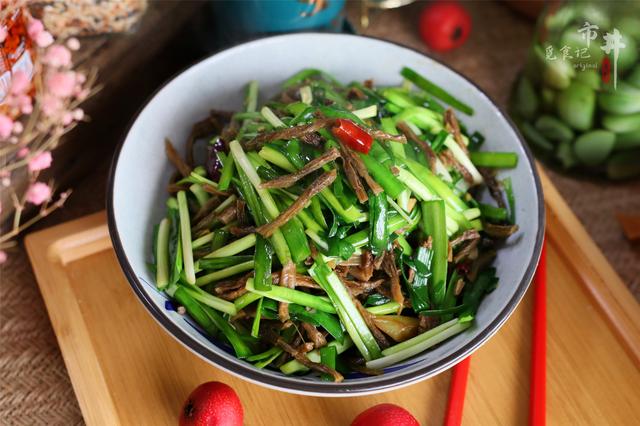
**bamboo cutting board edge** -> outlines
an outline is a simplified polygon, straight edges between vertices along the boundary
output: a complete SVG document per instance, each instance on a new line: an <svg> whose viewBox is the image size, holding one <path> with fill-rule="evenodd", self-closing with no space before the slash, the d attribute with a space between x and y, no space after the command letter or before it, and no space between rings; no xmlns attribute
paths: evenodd
<svg viewBox="0 0 640 426"><path fill-rule="evenodd" d="M29 235L26 239L26 245L52 322L84 416L88 424L120 424L127 415L118 409L119 395L113 395L105 374L109 372L107 362L101 359L93 352L95 344L73 293L69 287L70 283L68 266L76 265L73 261L90 255L105 256L99 252L110 246L106 231L104 213L98 213L88 217ZM551 242L574 273L581 277L584 285L594 304L607 321L607 325L614 332L637 367L639 358L637 348L640 334L638 330L640 311L637 304L615 272L611 268L553 187L543 174L543 182L548 208L548 223ZM483 406L482 396L471 393L468 408L475 415L473 410ZM590 276L590 269L580 268L569 262L578 259L588 259L597 276ZM573 246L566 241L567 236L586 236L587 240ZM442 409L443 399L432 394L432 410ZM446 372L431 380L441 385L448 380ZM82 242L67 236L76 234L81 229ZM472 366L470 385L474 385L474 377L478 373ZM491 413L496 423L504 423L497 413ZM485 350L474 356L481 364ZM526 335L526 323L520 319L520 326ZM564 233L557 233L559 227L564 227ZM369 399L372 403L378 398L374 396ZM510 377L512 385L517 378ZM513 414L523 410L520 406ZM485 383L476 383L479 388ZM518 385L519 393L524 390Z"/></svg>
<svg viewBox="0 0 640 426"><path fill-rule="evenodd" d="M83 221L86 229L94 229L105 225L106 215L103 211L95 214L29 235L25 239L25 245L51 321L66 366L85 421L89 424L118 424L117 418L113 415L116 411L116 405L111 396L98 358L93 351L93 347L86 344L92 340L90 334L70 285L64 265L59 256L64 254L60 252L54 252L50 249L58 242L70 235L69 231L76 228L79 221ZM85 376L92 376L91 392L86 392L82 381L77 379ZM65 309L60 309L59 303L64 303ZM47 265L47 268L40 268L35 265ZM90 255L96 252L92 251L84 254Z"/></svg>

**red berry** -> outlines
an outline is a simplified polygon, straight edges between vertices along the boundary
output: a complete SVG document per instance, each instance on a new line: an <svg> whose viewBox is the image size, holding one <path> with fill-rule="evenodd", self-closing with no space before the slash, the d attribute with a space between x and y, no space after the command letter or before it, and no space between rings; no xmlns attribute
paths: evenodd
<svg viewBox="0 0 640 426"><path fill-rule="evenodd" d="M190 394L183 407L180 415L179 426L242 426L243 422L243 409L239 398L235 391L229 386L223 383L211 381L200 385Z"/></svg>
<svg viewBox="0 0 640 426"><path fill-rule="evenodd" d="M472 24L470 16L464 8L458 3L454 1L444 0L438 0L433 2L423 9L420 18L419 28L421 36L423 40L429 48L438 51L445 51L457 48L465 42L471 32Z"/></svg>
<svg viewBox="0 0 640 426"><path fill-rule="evenodd" d="M358 415L353 421L351 426L420 426L419 422L413 416L410 412L403 408L393 404L388 403L384 403L369 408Z"/></svg>

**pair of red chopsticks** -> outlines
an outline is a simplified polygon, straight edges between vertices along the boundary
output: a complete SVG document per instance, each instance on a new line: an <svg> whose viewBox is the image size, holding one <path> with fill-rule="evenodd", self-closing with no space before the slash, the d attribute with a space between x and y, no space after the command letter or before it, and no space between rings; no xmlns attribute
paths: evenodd
<svg viewBox="0 0 640 426"><path fill-rule="evenodd" d="M546 411L545 407L546 395L546 280L547 276L546 267L546 242L543 242L541 257L534 278L534 297L531 370L529 405L529 426L544 426L546 422ZM449 394L444 423L445 426L461 426L467 381L470 364L470 356L454 366L450 385Z"/></svg>

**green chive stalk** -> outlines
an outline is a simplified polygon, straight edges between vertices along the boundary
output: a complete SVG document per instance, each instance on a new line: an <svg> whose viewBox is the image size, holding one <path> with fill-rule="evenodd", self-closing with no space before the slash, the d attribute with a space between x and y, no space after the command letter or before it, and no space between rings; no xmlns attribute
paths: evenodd
<svg viewBox="0 0 640 426"><path fill-rule="evenodd" d="M401 71L401 75L421 89L447 103L457 109L468 115L473 115L474 111L472 107L461 101L439 86L425 78L410 68L404 67Z"/></svg>
<svg viewBox="0 0 640 426"><path fill-rule="evenodd" d="M251 113L255 112L257 110L258 94L258 82L252 79L247 86L245 101L244 107L246 112Z"/></svg>
<svg viewBox="0 0 640 426"><path fill-rule="evenodd" d="M309 272L313 279L326 291L342 322L359 351L366 360L374 359L380 356L380 349L375 339L371 333L360 313L357 309L345 287L336 274L325 264L318 258Z"/></svg>
<svg viewBox="0 0 640 426"><path fill-rule="evenodd" d="M221 191L226 191L229 187L233 177L235 170L235 162L233 156L229 155L223 167L218 184L218 189Z"/></svg>
<svg viewBox="0 0 640 426"><path fill-rule="evenodd" d="M183 306L191 318L211 336L217 336L218 328L207 314L202 306L188 293L184 287L178 287L171 292L171 296L182 306Z"/></svg>
<svg viewBox="0 0 640 426"><path fill-rule="evenodd" d="M400 309L400 303L393 301L380 305L368 307L365 309L372 314L377 315L382 315L397 314L399 307Z"/></svg>
<svg viewBox="0 0 640 426"><path fill-rule="evenodd" d="M277 347L274 347L275 350L269 357L254 364L255 367L259 369L263 369L264 368L270 364L283 353L283 350Z"/></svg>
<svg viewBox="0 0 640 426"><path fill-rule="evenodd" d="M249 234L236 240L206 255L204 258L213 258L220 257L233 256L242 252L250 248L255 246L256 240L256 234Z"/></svg>
<svg viewBox="0 0 640 426"><path fill-rule="evenodd" d="M359 154L360 157L371 175L380 185L389 196L395 199L407 188L391 173L389 169L378 162L369 155L365 154Z"/></svg>
<svg viewBox="0 0 640 426"><path fill-rule="evenodd" d="M200 287L235 275L244 272L248 271L254 268L254 260L250 260L245 262L235 265L201 276L196 279L194 284Z"/></svg>
<svg viewBox="0 0 640 426"><path fill-rule="evenodd" d="M198 287L190 287L184 286L183 288L191 297L199 302L212 308L230 315L237 315L237 309L233 303L217 297L210 294L211 293L206 292Z"/></svg>
<svg viewBox="0 0 640 426"><path fill-rule="evenodd" d="M210 232L197 239L192 241L192 247L194 250L204 246L212 241L214 237L214 232Z"/></svg>
<svg viewBox="0 0 640 426"><path fill-rule="evenodd" d="M431 190L432 194L434 193L439 196L436 198L441 198L446 201L448 205L452 207L456 211L461 213L469 208L465 202L456 195L451 188L425 166L413 160L407 159L406 162L409 169L414 175L418 179Z"/></svg>
<svg viewBox="0 0 640 426"><path fill-rule="evenodd" d="M361 108L362 109L352 111L352 113L362 120L376 117L378 112L376 103L367 107Z"/></svg>
<svg viewBox="0 0 640 426"><path fill-rule="evenodd" d="M254 273L254 284L256 289L262 291L266 291L271 288L272 280L271 276L273 249L268 240L259 235L257 235L256 247L254 257L255 272Z"/></svg>
<svg viewBox="0 0 640 426"><path fill-rule="evenodd" d="M258 153L259 156L265 160L281 168L290 173L292 173L297 170L295 166L288 160L286 156L277 150L267 145L265 145Z"/></svg>
<svg viewBox="0 0 640 426"><path fill-rule="evenodd" d="M399 215L391 215L388 219L387 229L390 234L404 228L411 229L416 226L419 221L420 213L416 211L416 217L410 222L404 221L406 220ZM345 241L357 248L362 247L369 243L369 232L365 229L352 234L346 237Z"/></svg>
<svg viewBox="0 0 640 426"><path fill-rule="evenodd" d="M385 368L416 355L460 333L470 327L471 323L459 323L456 319L454 324L436 333L430 333L436 330L438 327L404 342L403 343L411 342L413 345L405 349L372 361L366 363L367 368L378 369ZM423 336L429 333L429 338Z"/></svg>
<svg viewBox="0 0 640 426"><path fill-rule="evenodd" d="M220 258L203 258L198 261L199 266L203 270L219 270L245 262L252 260L254 256L244 255L237 256L232 256Z"/></svg>
<svg viewBox="0 0 640 426"><path fill-rule="evenodd" d="M256 293L247 292L240 296L234 301L234 305L235 305L238 311L249 305L257 300L259 300L262 296Z"/></svg>
<svg viewBox="0 0 640 426"><path fill-rule="evenodd" d="M188 207L187 203L186 194L184 191L179 191L177 194L178 207L180 220L180 231L182 246L183 262L185 275L186 279L189 284L195 284L196 280L194 267L193 252L191 244L191 227Z"/></svg>
<svg viewBox="0 0 640 426"><path fill-rule="evenodd" d="M313 101L313 96L312 91L310 86L304 86L299 89L299 91L301 100L303 104L310 105Z"/></svg>
<svg viewBox="0 0 640 426"><path fill-rule="evenodd" d="M490 221L494 221L499 222L508 220L508 211L504 208L493 206L488 204L480 203L479 206L482 216Z"/></svg>
<svg viewBox="0 0 640 426"><path fill-rule="evenodd" d="M264 298L259 298L254 319L252 323L251 334L252 337L257 338L259 337L259 334L261 318L262 306Z"/></svg>
<svg viewBox="0 0 640 426"><path fill-rule="evenodd" d="M193 194L195 196L199 206L203 206L209 199L210 197L208 193L204 190L200 184L194 183L189 188L189 189Z"/></svg>
<svg viewBox="0 0 640 426"><path fill-rule="evenodd" d="M276 346L275 346L261 353L249 356L245 359L249 362L254 362L264 360L269 358L276 353L278 354L282 353L282 349Z"/></svg>
<svg viewBox="0 0 640 426"><path fill-rule="evenodd" d="M387 198L386 194L383 192L375 196L372 192L369 196L369 217L370 229L369 244L374 255L377 256L386 251L389 243L389 234L387 230L387 210L388 212Z"/></svg>
<svg viewBox="0 0 640 426"><path fill-rule="evenodd" d="M229 144L231 153L238 166L246 175L254 187L260 198L265 208L265 212L271 220L275 219L280 213L276 204L268 190L261 188L261 180L256 171L251 164L238 141L233 141ZM291 254L290 249L297 253L304 251L310 251L308 245L301 247L288 247L287 242L280 229L274 232L272 239L273 245L279 260L284 265L291 261Z"/></svg>
<svg viewBox="0 0 640 426"><path fill-rule="evenodd" d="M441 200L425 201L421 204L424 229L427 235L431 236L432 240L433 259L432 260L432 276L431 299L435 307L440 307L443 302L445 297L448 260L448 240L446 228L446 221L444 201Z"/></svg>
<svg viewBox="0 0 640 426"><path fill-rule="evenodd" d="M516 153L512 152L498 152L476 151L470 153L471 162L477 167L500 168L516 168L518 161L518 157Z"/></svg>
<svg viewBox="0 0 640 426"><path fill-rule="evenodd" d="M253 279L249 279L246 284L246 288L249 292L281 302L292 303L316 309L323 312L332 313L336 313L336 310L332 304L324 299L314 295L297 290L279 286L273 286L267 291L261 291L255 288Z"/></svg>
<svg viewBox="0 0 640 426"><path fill-rule="evenodd" d="M458 323L458 319L454 319L447 322L443 323L416 336L412 338L405 341L399 343L383 350L382 353L383 356L388 356L403 351L412 347L419 343L429 339L434 336Z"/></svg>
<svg viewBox="0 0 640 426"><path fill-rule="evenodd" d="M404 121L412 130L412 131L418 135L423 134L422 129L433 133L437 133L443 129L443 122L441 114L435 112L422 107L415 106L417 107L410 107L403 110L393 117L394 123L397 124Z"/></svg>
<svg viewBox="0 0 640 426"><path fill-rule="evenodd" d="M231 205L236 202L237 198L236 195L232 195L228 197L227 197L223 202L212 211L215 213L219 213L221 212Z"/></svg>
<svg viewBox="0 0 640 426"><path fill-rule="evenodd" d="M401 108L406 108L414 106L418 106L418 104L408 95L408 91L401 88L387 88L381 91L381 93L388 101Z"/></svg>
<svg viewBox="0 0 640 426"><path fill-rule="evenodd" d="M248 345L243 341L239 334L229 323L229 322L214 310L207 306L203 306L206 313L216 326L223 334L232 346L238 358L245 358L251 355L252 352Z"/></svg>
<svg viewBox="0 0 640 426"><path fill-rule="evenodd" d="M271 124L274 128L286 127L284 123L277 117L269 107L265 106L260 111L264 119Z"/></svg>
<svg viewBox="0 0 640 426"><path fill-rule="evenodd" d="M516 218L516 205L515 198L512 183L510 176L502 181L503 187L504 187L508 205L509 207L509 221L511 224L515 224Z"/></svg>
<svg viewBox="0 0 640 426"><path fill-rule="evenodd" d="M337 350L335 346L326 346L321 348L320 349L320 355L321 359L320 362L326 366L330 368L335 370L336 366ZM322 380L331 381L334 379L330 374L323 373L321 376Z"/></svg>
<svg viewBox="0 0 640 426"><path fill-rule="evenodd" d="M479 184L483 182L483 178L469 157L465 153L455 140L450 136L445 139L444 144L451 152L456 160L469 172L472 177L474 184Z"/></svg>
<svg viewBox="0 0 640 426"><path fill-rule="evenodd" d="M474 207L475 208L470 208L466 210L462 213L465 218L470 221L474 219L478 218L482 215L480 208Z"/></svg>
<svg viewBox="0 0 640 426"><path fill-rule="evenodd" d="M169 244L170 222L168 218L163 218L158 227L156 246L156 286L160 289L165 288L169 283L170 276L169 275Z"/></svg>

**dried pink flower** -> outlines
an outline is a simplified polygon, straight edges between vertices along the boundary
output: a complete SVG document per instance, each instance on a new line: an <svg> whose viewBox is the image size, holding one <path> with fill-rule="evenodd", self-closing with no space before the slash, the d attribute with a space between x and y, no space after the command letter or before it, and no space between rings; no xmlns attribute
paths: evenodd
<svg viewBox="0 0 640 426"><path fill-rule="evenodd" d="M29 104L25 104L20 107L20 111L24 114L31 114L33 111L33 107L31 103L27 103Z"/></svg>
<svg viewBox="0 0 640 426"><path fill-rule="evenodd" d="M47 87L49 92L55 96L62 98L70 97L73 93L75 84L75 73L71 71L65 71L63 72L55 72L50 75L47 79Z"/></svg>
<svg viewBox="0 0 640 426"><path fill-rule="evenodd" d="M77 108L72 111L72 115L74 120L79 121L83 119L84 117L84 112L82 109L78 108Z"/></svg>
<svg viewBox="0 0 640 426"><path fill-rule="evenodd" d="M28 89L30 84L30 80L27 74L22 70L18 70L12 74L11 79L11 86L10 90L11 94L16 95L21 95L25 93Z"/></svg>
<svg viewBox="0 0 640 426"><path fill-rule="evenodd" d="M1 250L0 251L0 264L2 264L6 262L8 257L5 251Z"/></svg>
<svg viewBox="0 0 640 426"><path fill-rule="evenodd" d="M56 114L62 107L62 101L57 97L50 94L45 94L42 98L41 108L43 113L47 116L52 116Z"/></svg>
<svg viewBox="0 0 640 426"><path fill-rule="evenodd" d="M0 114L0 139L8 139L11 134L13 127L14 124L12 119L8 116L4 114Z"/></svg>
<svg viewBox="0 0 640 426"><path fill-rule="evenodd" d="M73 116L71 112L65 112L62 116L62 123L65 127L66 126L70 125L73 121Z"/></svg>
<svg viewBox="0 0 640 426"><path fill-rule="evenodd" d="M24 129L22 122L16 121L13 126L12 132L15 134L21 134Z"/></svg>
<svg viewBox="0 0 640 426"><path fill-rule="evenodd" d="M18 149L17 156L18 158L22 158L26 157L29 154L30 150L26 147L24 147L19 150Z"/></svg>
<svg viewBox="0 0 640 426"><path fill-rule="evenodd" d="M0 28L0 43L4 42L8 33L7 28L3 26L1 27Z"/></svg>
<svg viewBox="0 0 640 426"><path fill-rule="evenodd" d="M28 168L30 172L34 172L43 170L49 168L52 162L52 154L48 151L44 151L31 158L28 164Z"/></svg>
<svg viewBox="0 0 640 426"><path fill-rule="evenodd" d="M28 188L25 197L26 201L35 205L39 205L47 201L51 198L51 188L47 184L40 182L35 182Z"/></svg>
<svg viewBox="0 0 640 426"><path fill-rule="evenodd" d="M35 40L44 30L44 27L43 22L37 19L32 19L28 22L27 27L27 31L29 35L30 38Z"/></svg>
<svg viewBox="0 0 640 426"><path fill-rule="evenodd" d="M53 42L53 37L50 32L44 31L39 34L35 40L39 47L45 48L46 47L50 46Z"/></svg>
<svg viewBox="0 0 640 426"><path fill-rule="evenodd" d="M45 63L53 67L59 68L60 67L66 67L71 65L71 52L65 46L56 44L49 47L46 52L42 60Z"/></svg>
<svg viewBox="0 0 640 426"><path fill-rule="evenodd" d="M32 98L27 94L10 94L5 100L5 104L9 107L20 111L24 114L29 114L32 110Z"/></svg>
<svg viewBox="0 0 640 426"><path fill-rule="evenodd" d="M69 39L68 39L66 44L69 49L74 50L74 51L79 49L80 47L80 43L78 39L74 37L73 37Z"/></svg>

